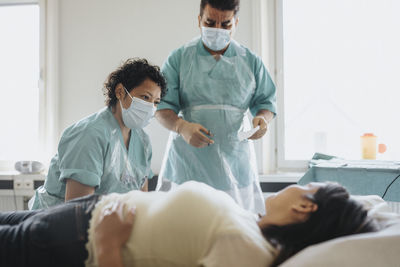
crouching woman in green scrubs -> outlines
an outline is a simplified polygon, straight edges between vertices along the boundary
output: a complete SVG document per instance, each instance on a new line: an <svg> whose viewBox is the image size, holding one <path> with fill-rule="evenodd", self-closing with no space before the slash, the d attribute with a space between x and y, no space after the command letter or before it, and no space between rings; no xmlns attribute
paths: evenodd
<svg viewBox="0 0 400 267"><path fill-rule="evenodd" d="M146 126L154 115L157 105L166 92L166 83L160 71L159 67L151 65L144 59L128 59L122 66L110 74L104 86L107 107L73 124L64 131L58 146L58 152L51 161L48 174L44 184L36 190L35 195L30 201L30 209L46 208L79 197L95 193L104 194L114 192L121 193L136 189L147 190L147 179L152 177L150 166L152 152L149 138L142 128Z"/></svg>

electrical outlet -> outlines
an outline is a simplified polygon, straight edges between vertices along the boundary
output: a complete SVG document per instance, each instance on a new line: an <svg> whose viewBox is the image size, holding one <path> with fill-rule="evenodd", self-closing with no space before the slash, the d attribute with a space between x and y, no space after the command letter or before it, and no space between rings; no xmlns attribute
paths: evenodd
<svg viewBox="0 0 400 267"><path fill-rule="evenodd" d="M20 179L15 179L14 182L14 189L23 189L24 187L24 181Z"/></svg>
<svg viewBox="0 0 400 267"><path fill-rule="evenodd" d="M26 189L33 190L33 181L31 180L24 180L23 183L23 188Z"/></svg>
<svg viewBox="0 0 400 267"><path fill-rule="evenodd" d="M18 189L18 190L22 189L27 190L33 190L33 181L28 179L15 179L14 182L14 189Z"/></svg>

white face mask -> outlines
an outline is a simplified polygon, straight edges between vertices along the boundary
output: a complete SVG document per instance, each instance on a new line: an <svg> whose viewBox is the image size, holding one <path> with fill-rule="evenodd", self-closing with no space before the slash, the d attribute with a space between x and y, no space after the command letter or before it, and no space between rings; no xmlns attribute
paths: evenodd
<svg viewBox="0 0 400 267"><path fill-rule="evenodd" d="M127 93L132 100L129 108L127 109L123 108L121 101L119 101L121 106L122 114L122 118L125 125L126 126L131 129L136 128L143 128L149 124L150 119L154 116L156 109L153 103L145 101L141 99L131 96L128 91L124 88Z"/></svg>
<svg viewBox="0 0 400 267"><path fill-rule="evenodd" d="M225 48L229 43L231 39L230 32L231 34L231 30L229 30L217 28L206 27L202 26L201 29L202 35L202 40L205 45L210 49L214 51L219 51Z"/></svg>

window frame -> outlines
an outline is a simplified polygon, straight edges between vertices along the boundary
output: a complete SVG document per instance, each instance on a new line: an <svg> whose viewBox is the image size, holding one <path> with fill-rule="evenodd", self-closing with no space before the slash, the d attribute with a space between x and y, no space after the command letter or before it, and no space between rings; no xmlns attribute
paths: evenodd
<svg viewBox="0 0 400 267"><path fill-rule="evenodd" d="M283 49L284 45L283 30L283 0L275 0L275 27L276 25L275 34L275 48L276 62L277 70L276 75L277 101L279 116L277 119L277 136L276 140L277 162L277 170L283 170L302 171L307 169L308 161L306 160L285 160L285 131L284 120L285 116L284 111L285 104L284 99L284 53Z"/></svg>
<svg viewBox="0 0 400 267"><path fill-rule="evenodd" d="M256 145L256 149L260 174L267 175L277 173L287 173L291 172L298 173L302 173L306 171L308 167L308 160L285 160L285 142L284 138L285 134L284 119L284 68L283 64L284 60L283 56L283 0L259 0L254 2L253 11L254 16L253 43L253 49L260 55L267 67L276 87L277 97L277 116L269 126L268 134ZM262 147L258 151L257 147Z"/></svg>
<svg viewBox="0 0 400 267"><path fill-rule="evenodd" d="M264 165L261 169L259 167L260 174L270 174L282 172L305 172L308 167L309 160L285 160L285 113L284 89L285 91L284 80L284 66L283 14L284 0L257 0L255 3L254 13L255 17L259 16L260 18L254 22L254 26L258 31L252 31L255 39L253 48L261 47L260 50L254 50L261 55L265 63L269 68L272 78L275 83L277 91L277 115L272 124L273 132L269 131L264 139L269 145L263 147L262 151L256 155L262 160L257 161L259 165ZM274 56L265 56L267 54ZM262 25L257 27L256 24Z"/></svg>
<svg viewBox="0 0 400 267"><path fill-rule="evenodd" d="M41 12L40 17L41 29L40 70L41 68L40 76L41 88L40 95L42 103L40 111L41 130L40 135L41 138L40 143L44 151L42 160L44 165L48 166L57 149L59 134L58 125L59 127L59 34L59 0L38 0Z"/></svg>
<svg viewBox="0 0 400 267"><path fill-rule="evenodd" d="M40 70L38 82L39 96L39 145L43 151L42 155L38 155L38 160L47 165L56 147L58 113L58 39L58 0L0 0L0 6L33 5L38 5L39 9L39 70ZM11 160L0 160L0 172L10 172L14 171L14 167L15 161Z"/></svg>

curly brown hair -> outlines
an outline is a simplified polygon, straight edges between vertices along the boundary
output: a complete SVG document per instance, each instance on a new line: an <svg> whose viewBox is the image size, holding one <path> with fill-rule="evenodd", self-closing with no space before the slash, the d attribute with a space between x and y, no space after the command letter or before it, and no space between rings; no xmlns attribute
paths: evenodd
<svg viewBox="0 0 400 267"><path fill-rule="evenodd" d="M116 96L115 91L116 86L120 83L130 92L141 84L147 79L149 79L156 83L161 89L161 98L165 96L167 89L166 85L166 81L161 72L159 67L155 65L151 65L146 59L136 58L130 58L123 63L118 69L111 73L109 75L104 85L103 92L106 98L105 102L107 106L112 107L116 104L118 100Z"/></svg>

